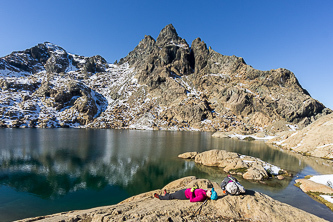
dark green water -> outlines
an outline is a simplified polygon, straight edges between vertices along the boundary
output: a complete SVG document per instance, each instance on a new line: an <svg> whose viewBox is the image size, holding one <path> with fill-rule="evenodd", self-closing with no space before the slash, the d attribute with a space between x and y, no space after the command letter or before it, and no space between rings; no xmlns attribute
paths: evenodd
<svg viewBox="0 0 333 222"><path fill-rule="evenodd" d="M168 183L176 179L187 176L194 175L200 178L206 178L220 183L225 175L221 169L200 166L191 161L182 160L177 158L178 154L191 151L203 151L213 149L223 149L257 157L294 173L295 177L291 180L275 181L269 181L269 185L247 182L239 178L245 188L265 193L276 199L327 219L333 218L333 213L325 206L313 200L293 185L298 176L323 173L321 166L299 157L269 147L262 142L247 142L230 139L211 138L211 133L188 132L109 130L63 129L0 129L0 221L8 221L71 210L115 204L131 196L155 189L160 189Z"/></svg>

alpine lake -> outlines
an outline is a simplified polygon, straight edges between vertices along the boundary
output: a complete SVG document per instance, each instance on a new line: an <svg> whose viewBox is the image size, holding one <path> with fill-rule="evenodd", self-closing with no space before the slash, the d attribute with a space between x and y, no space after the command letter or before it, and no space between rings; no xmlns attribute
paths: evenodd
<svg viewBox="0 0 333 222"><path fill-rule="evenodd" d="M284 180L270 179L264 183L250 182L236 176L242 185L247 189L264 193L275 199L316 215L328 220L333 220L333 212L324 205L311 198L294 185L296 179L301 178L307 175L332 174L332 167L326 167L322 164L320 159L306 157L270 147L261 141L243 141L225 138L213 138L209 132L151 131L99 129L61 129L0 129L0 221L9 221L73 210L116 204L125 199L134 195L153 190L160 189L173 180L188 176L195 176L199 178L205 178L220 184L226 175L222 169L215 167L206 167L189 160L184 160L177 157L181 153L193 151L201 152L213 149L221 149L259 158L290 172L293 176Z"/></svg>

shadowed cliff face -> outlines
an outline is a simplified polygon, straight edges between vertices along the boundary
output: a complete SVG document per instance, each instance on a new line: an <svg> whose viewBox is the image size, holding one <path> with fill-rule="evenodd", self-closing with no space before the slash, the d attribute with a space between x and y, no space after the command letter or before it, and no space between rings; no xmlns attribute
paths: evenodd
<svg viewBox="0 0 333 222"><path fill-rule="evenodd" d="M0 127L76 127L179 130L234 131L245 134L263 131L272 133L289 129L288 125L295 125L302 128L322 116L332 111L311 97L307 91L302 88L294 74L290 71L282 68L268 71L257 70L245 63L243 58L219 54L210 48L199 38L193 40L191 46L178 35L174 27L170 24L163 28L156 40L150 36L145 36L133 50L116 64L108 64L101 56L85 57L68 53L62 48L50 43L44 43L27 50L13 53L0 59L0 86L1 90L0 105Z"/></svg>

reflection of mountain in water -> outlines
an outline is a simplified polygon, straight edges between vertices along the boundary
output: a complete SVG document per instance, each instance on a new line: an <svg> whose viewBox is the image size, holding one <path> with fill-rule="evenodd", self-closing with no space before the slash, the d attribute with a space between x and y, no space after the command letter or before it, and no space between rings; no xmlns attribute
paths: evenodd
<svg viewBox="0 0 333 222"><path fill-rule="evenodd" d="M1 144L0 155L0 184L9 186L19 191L32 193L44 198L55 198L79 190L85 189L100 190L109 185L117 186L125 190L131 195L133 195L162 187L171 181L185 176L194 175L200 177L213 177L219 179L218 172L197 166L192 162L177 159L178 154L189 151L196 151L200 152L210 149L223 149L257 157L288 170L298 172L307 165L296 157L268 147L263 143L247 142L231 140L217 140L205 134L187 132L186 133L108 130L75 130L71 129L25 130L9 130L4 130L0 137ZM286 186L282 181L280 189ZM220 177L225 176L221 173Z"/></svg>
<svg viewBox="0 0 333 222"><path fill-rule="evenodd" d="M23 159L2 159L1 166L0 183L14 188L19 191L32 193L44 198L53 198L82 189L88 189L99 190L104 188L108 185L116 185L125 189L133 195L163 186L167 183L193 172L194 164L190 164L179 161L167 162L132 159L130 157L126 159L119 159L111 158L108 163L102 161L82 159L74 153L63 150L59 150L52 155L45 155L38 159L31 157ZM200 172L194 172L196 175Z"/></svg>
<svg viewBox="0 0 333 222"><path fill-rule="evenodd" d="M11 135L7 136L0 150L1 154L0 165L1 169L0 174L0 183L11 187L19 191L32 193L44 198L53 198L82 189L89 189L98 190L103 188L108 185L114 185L122 187L130 193L135 194L159 187L179 176L185 175L188 170L188 164L177 160L170 163L168 156L160 161L154 154L159 154L159 148L153 143L149 146L152 141L150 138L148 142L132 141L127 138L121 139L122 135L109 134L111 131L92 131L88 130L72 132L64 130L58 131L54 130L50 131L46 131L40 130L36 131L30 130L27 134L17 131L17 137L22 136L22 140L11 140ZM25 140L28 138L32 139L29 141ZM121 133L119 131L114 134Z"/></svg>
<svg viewBox="0 0 333 222"><path fill-rule="evenodd" d="M18 159L2 160L1 168L2 172L0 178L0 183L7 185L21 191L33 193L44 198L54 197L82 189L92 189L97 190L102 189L109 184L126 184L138 168L140 163L124 164L124 161L113 162L112 164L108 165L102 162L87 162L74 155L67 155L68 159L64 159L63 155L60 159L49 156L45 156L41 159Z"/></svg>

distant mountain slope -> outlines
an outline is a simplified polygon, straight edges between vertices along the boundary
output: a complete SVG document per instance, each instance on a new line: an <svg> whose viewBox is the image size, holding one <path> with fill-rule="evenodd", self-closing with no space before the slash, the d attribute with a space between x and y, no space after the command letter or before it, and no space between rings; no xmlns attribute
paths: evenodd
<svg viewBox="0 0 333 222"><path fill-rule="evenodd" d="M167 25L160 33L156 40L147 35L125 58L120 59L118 64L108 64L101 56L85 57L68 53L63 48L47 42L23 51L13 53L0 59L0 127L76 127L177 130L232 131L236 130L246 134L261 131L278 131L287 129L289 125L304 127L324 114L332 112L322 104L311 97L308 92L301 87L293 73L285 69L259 71L246 64L242 58L222 55L207 47L200 38L195 39L190 47L186 41L179 37L173 25Z"/></svg>

